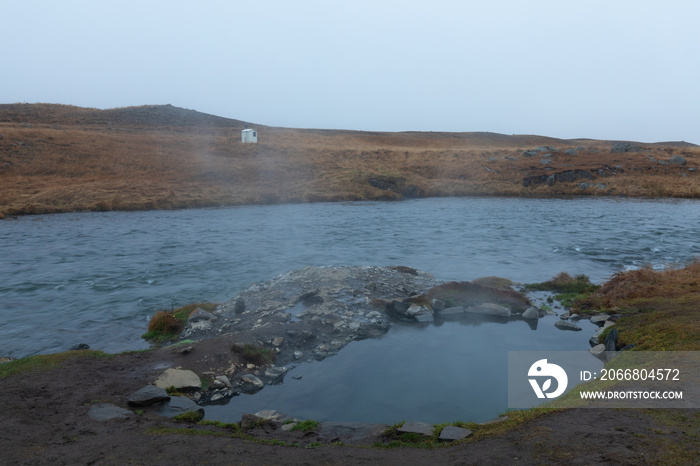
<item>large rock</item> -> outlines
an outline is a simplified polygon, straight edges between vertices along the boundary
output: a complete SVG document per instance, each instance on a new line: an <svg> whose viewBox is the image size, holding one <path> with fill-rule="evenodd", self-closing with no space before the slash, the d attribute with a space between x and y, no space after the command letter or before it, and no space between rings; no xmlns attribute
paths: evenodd
<svg viewBox="0 0 700 466"><path fill-rule="evenodd" d="M438 312L438 316L444 319L460 319L464 317L465 311L463 306L455 306L451 307L441 310L443 311Z"/></svg>
<svg viewBox="0 0 700 466"><path fill-rule="evenodd" d="M151 385L147 385L131 395L128 399L128 404L134 406L146 406L170 399L170 397L164 389Z"/></svg>
<svg viewBox="0 0 700 466"><path fill-rule="evenodd" d="M439 440L444 441L454 441L464 439L474 434L471 430L449 425L440 432Z"/></svg>
<svg viewBox="0 0 700 466"><path fill-rule="evenodd" d="M244 384L245 388L249 389L260 389L264 387L264 384L259 378L252 374L246 374L241 377L241 380Z"/></svg>
<svg viewBox="0 0 700 466"><path fill-rule="evenodd" d="M534 320L539 318L539 312L538 310L535 306L531 306L522 314L522 318L528 320Z"/></svg>
<svg viewBox="0 0 700 466"><path fill-rule="evenodd" d="M465 308L465 312L470 313L482 314L495 316L510 317L511 313L510 309L504 306L498 304L492 303L485 303L475 306L470 306Z"/></svg>
<svg viewBox="0 0 700 466"><path fill-rule="evenodd" d="M610 351L612 352L616 351L617 347L618 334L617 329L613 328L613 329L607 336L605 342L606 351Z"/></svg>
<svg viewBox="0 0 700 466"><path fill-rule="evenodd" d="M154 381L156 386L163 389L172 387L178 390L200 390L202 385L200 378L193 371L187 370L169 368Z"/></svg>
<svg viewBox="0 0 700 466"><path fill-rule="evenodd" d="M554 325L560 330L581 331L582 329L581 327L573 323L566 321L562 320L558 320Z"/></svg>

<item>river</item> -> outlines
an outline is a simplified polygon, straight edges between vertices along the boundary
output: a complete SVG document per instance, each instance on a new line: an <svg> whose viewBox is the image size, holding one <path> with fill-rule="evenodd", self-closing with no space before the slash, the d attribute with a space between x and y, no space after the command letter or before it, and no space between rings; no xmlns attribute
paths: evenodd
<svg viewBox="0 0 700 466"><path fill-rule="evenodd" d="M255 206L194 210L129 212L79 213L24 217L0 221L0 356L16 357L61 351L81 342L110 353L149 347L139 336L146 331L148 319L157 309L175 307L197 301L224 301L254 282L265 281L281 273L308 265L404 265L425 270L444 280L465 280L494 275L528 283L546 280L561 271L587 274L593 281L602 282L618 271L651 264L655 267L683 263L700 254L700 202L692 200L646 200L588 197L567 199L456 198L410 200L398 202L366 202Z"/></svg>

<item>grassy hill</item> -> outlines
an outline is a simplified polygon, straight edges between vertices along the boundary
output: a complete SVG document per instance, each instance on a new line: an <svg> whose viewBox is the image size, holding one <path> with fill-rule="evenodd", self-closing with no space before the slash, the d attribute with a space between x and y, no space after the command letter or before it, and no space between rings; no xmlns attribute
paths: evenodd
<svg viewBox="0 0 700 466"><path fill-rule="evenodd" d="M243 122L170 106L145 106L102 110L50 104L0 104L0 216L87 210L133 210L271 203L394 199L435 196L503 195L508 196L619 195L653 197L700 197L700 146L679 142L647 144L584 139L564 140L539 136L480 133L410 132L392 133L280 128L257 125L259 144L242 144L239 137Z"/></svg>

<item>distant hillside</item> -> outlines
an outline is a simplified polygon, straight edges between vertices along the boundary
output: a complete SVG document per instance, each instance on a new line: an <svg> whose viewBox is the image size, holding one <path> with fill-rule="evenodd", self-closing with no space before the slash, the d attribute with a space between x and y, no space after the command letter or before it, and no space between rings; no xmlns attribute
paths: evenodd
<svg viewBox="0 0 700 466"><path fill-rule="evenodd" d="M484 132L371 132L340 130L279 128L252 124L258 131L258 144L241 144L243 122L167 105L145 106L103 110L48 104L0 104L0 216L90 210L166 209L226 205L357 200L395 200L413 197L494 195L507 196L565 196L569 195L671 197L700 198L700 147L682 141L650 144L626 141L566 140L534 135L507 135Z"/></svg>
<svg viewBox="0 0 700 466"><path fill-rule="evenodd" d="M114 125L133 127L225 127L236 128L244 126L244 122L203 113L192 110L175 107L171 105L157 105L117 108L104 110L63 105L49 104L0 104L0 122L9 122L20 123L29 122L38 124L79 125L101 126Z"/></svg>

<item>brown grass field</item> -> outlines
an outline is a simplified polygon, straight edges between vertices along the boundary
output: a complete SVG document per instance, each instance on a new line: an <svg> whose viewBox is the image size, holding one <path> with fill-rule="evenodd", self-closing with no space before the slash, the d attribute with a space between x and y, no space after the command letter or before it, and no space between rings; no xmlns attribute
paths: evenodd
<svg viewBox="0 0 700 466"><path fill-rule="evenodd" d="M577 195L699 198L700 194L700 147L682 142L645 144L632 142L631 151L612 152L616 141L564 140L538 136L477 133L402 132L396 133L277 128L251 124L259 133L258 144L242 144L239 138L245 123L168 105L100 110L53 104L0 104L0 216L80 211L163 209L232 205L357 200L395 200L414 197L466 196L562 196ZM524 153L545 146L538 152Z"/></svg>

